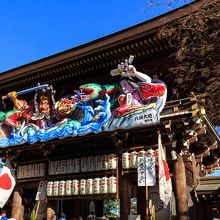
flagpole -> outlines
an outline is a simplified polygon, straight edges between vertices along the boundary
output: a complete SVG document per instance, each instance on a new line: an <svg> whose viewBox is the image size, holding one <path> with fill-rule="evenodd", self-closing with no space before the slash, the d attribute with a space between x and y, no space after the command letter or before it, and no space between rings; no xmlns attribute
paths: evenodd
<svg viewBox="0 0 220 220"><path fill-rule="evenodd" d="M37 219L38 214L41 200L38 200L37 203L35 214L35 219Z"/></svg>
<svg viewBox="0 0 220 220"><path fill-rule="evenodd" d="M149 200L149 195L148 186L146 186L145 189L146 195L145 193L146 197L146 204L147 204L148 204ZM147 205L146 206L146 214L148 220L149 218L149 209Z"/></svg>

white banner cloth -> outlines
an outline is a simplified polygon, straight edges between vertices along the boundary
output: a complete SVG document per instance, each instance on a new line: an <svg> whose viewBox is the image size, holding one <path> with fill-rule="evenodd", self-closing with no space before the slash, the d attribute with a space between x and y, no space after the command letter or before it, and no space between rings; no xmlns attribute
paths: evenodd
<svg viewBox="0 0 220 220"><path fill-rule="evenodd" d="M158 158L159 172L158 177L159 175L159 190L160 198L164 203L164 207L168 207L167 206L172 196L172 187L171 180L169 172L168 164L167 164L164 151L162 146L161 135L160 133L158 136Z"/></svg>
<svg viewBox="0 0 220 220"><path fill-rule="evenodd" d="M16 184L16 180L13 168L12 168L10 163L8 159L7 159L5 163L0 160L0 208L3 208L5 204L8 200Z"/></svg>

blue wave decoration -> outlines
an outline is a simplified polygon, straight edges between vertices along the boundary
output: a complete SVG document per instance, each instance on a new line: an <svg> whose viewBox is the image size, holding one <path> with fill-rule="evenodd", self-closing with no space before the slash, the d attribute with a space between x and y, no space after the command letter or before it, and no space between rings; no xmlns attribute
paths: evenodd
<svg viewBox="0 0 220 220"><path fill-rule="evenodd" d="M4 139L0 137L0 147L5 147L23 144L27 142L31 144L38 142L45 142L56 138L61 139L68 137L72 137L84 135L91 133L98 133L102 131L102 127L103 123L109 119L111 115L109 97L107 94L104 100L97 100L98 106L94 109L90 106L88 106L84 103L77 104L84 110L84 117L82 123L74 120L69 119L65 119L57 123L50 128L46 129L40 129L36 131L36 126L33 124L28 124L24 127L16 131L11 132L10 137ZM94 122L94 116L97 119Z"/></svg>

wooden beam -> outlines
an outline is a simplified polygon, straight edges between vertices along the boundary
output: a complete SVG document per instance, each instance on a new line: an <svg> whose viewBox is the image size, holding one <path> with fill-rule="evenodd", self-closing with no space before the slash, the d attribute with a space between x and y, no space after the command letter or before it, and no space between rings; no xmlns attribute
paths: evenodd
<svg viewBox="0 0 220 220"><path fill-rule="evenodd" d="M206 115L204 115L202 116L208 126L214 135L218 143L220 143L220 137L218 133L214 128L210 121L209 120Z"/></svg>

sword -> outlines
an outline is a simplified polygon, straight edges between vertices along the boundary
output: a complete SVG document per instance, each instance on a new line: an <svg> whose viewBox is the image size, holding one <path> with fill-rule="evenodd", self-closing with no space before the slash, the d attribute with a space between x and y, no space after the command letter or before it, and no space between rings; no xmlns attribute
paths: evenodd
<svg viewBox="0 0 220 220"><path fill-rule="evenodd" d="M38 86L23 90L16 92L16 95L20 95L35 91L49 87L49 85L48 84L44 84L42 85L38 85ZM2 100L4 100L8 98L11 98L7 95L3 96L2 95Z"/></svg>

